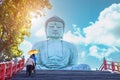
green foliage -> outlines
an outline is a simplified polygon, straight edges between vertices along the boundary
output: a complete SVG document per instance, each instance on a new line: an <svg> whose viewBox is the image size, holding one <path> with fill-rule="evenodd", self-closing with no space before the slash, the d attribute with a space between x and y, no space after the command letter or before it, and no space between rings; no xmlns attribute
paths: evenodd
<svg viewBox="0 0 120 80"><path fill-rule="evenodd" d="M29 38L30 34L31 22L31 17L30 13L32 12L36 12L37 13L41 16L43 15L43 10L45 10L45 8L50 9L51 7L51 3L50 5L49 0L1 0L3 1L1 5L0 3L0 54L1 58L0 59L3 58L8 57L12 58L12 56L18 56L22 55L22 51L18 49L18 47L22 41L23 41L25 36L28 36Z"/></svg>

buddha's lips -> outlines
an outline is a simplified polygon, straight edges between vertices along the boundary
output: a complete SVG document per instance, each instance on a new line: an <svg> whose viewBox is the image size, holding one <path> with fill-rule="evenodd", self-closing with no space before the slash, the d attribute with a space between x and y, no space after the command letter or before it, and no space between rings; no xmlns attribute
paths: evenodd
<svg viewBox="0 0 120 80"><path fill-rule="evenodd" d="M51 33L55 34L59 34L58 33L57 31L55 31Z"/></svg>

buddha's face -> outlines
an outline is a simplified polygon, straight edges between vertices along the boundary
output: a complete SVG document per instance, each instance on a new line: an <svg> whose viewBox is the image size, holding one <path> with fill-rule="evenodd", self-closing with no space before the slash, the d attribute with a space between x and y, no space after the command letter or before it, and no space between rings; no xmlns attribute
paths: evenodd
<svg viewBox="0 0 120 80"><path fill-rule="evenodd" d="M47 33L47 37L50 38L57 39L62 38L63 34L63 30L64 26L63 28L63 23L59 22L51 21L53 22L49 22L47 25L47 31L46 29Z"/></svg>

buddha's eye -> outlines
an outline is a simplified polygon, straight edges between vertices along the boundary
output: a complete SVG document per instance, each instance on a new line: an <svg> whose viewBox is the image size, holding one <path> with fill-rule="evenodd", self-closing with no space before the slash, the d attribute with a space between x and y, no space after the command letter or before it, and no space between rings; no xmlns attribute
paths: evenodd
<svg viewBox="0 0 120 80"><path fill-rule="evenodd" d="M57 26L57 28L63 28L61 26Z"/></svg>

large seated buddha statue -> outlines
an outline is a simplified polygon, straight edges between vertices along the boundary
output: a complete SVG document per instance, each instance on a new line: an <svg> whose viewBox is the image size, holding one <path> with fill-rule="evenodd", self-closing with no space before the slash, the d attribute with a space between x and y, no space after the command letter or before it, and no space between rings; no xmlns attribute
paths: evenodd
<svg viewBox="0 0 120 80"><path fill-rule="evenodd" d="M36 53L37 63L37 68L51 70L57 70L68 69L72 69L72 65L73 66L77 64L78 55L76 47L71 43L67 42L62 39L63 37L65 27L65 23L64 23L63 19L60 18L56 16L54 16L50 18L46 21L45 26L45 30L47 39L45 41L41 41L37 43L33 46L33 49L37 49L38 51L37 55Z"/></svg>

